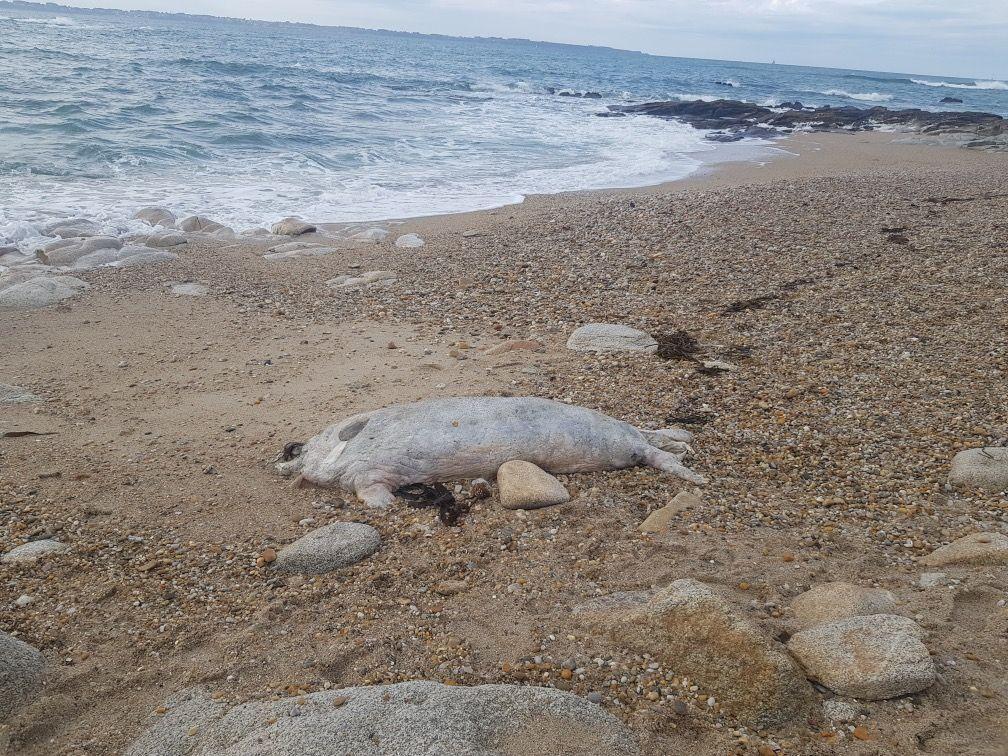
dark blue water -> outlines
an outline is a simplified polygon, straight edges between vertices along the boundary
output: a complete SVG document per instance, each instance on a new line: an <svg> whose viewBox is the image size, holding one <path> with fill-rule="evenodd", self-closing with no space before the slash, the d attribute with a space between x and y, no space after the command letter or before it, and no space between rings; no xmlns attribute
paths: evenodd
<svg viewBox="0 0 1008 756"><path fill-rule="evenodd" d="M982 110L1008 115L1008 85L1002 82L658 57L607 49L499 40L477 40L343 29L131 14L0 11L0 232L14 237L13 224L36 223L53 215L78 215L117 224L143 204L164 204L180 212L201 212L241 228L291 214L330 221L396 217L488 207L514 201L529 193L648 184L689 174L714 147L689 126L642 117L603 119L593 116L608 104L660 99L731 98L771 105L796 99L808 104L842 104ZM599 100L558 96L549 89L600 93ZM962 104L941 105L944 96L960 97Z"/></svg>

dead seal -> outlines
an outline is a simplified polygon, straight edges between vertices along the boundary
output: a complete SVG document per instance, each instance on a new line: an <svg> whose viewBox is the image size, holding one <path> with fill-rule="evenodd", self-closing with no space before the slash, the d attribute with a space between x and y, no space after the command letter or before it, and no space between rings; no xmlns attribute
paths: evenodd
<svg viewBox="0 0 1008 756"><path fill-rule="evenodd" d="M525 460L556 474L610 470L648 465L700 485L704 479L681 464L693 435L682 429L643 430L590 409L535 397L462 397L428 400L385 408L353 416L333 425L306 442L288 443L276 467L283 475L299 475L298 482L353 492L369 506L385 508L393 502L396 490L406 485L495 476L500 465L511 460Z"/></svg>

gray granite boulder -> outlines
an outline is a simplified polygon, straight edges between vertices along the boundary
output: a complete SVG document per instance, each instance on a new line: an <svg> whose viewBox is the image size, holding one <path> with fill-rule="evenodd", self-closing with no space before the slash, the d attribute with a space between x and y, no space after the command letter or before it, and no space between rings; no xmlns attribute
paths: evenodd
<svg viewBox="0 0 1008 756"><path fill-rule="evenodd" d="M52 539L43 539L34 541L30 541L14 548L0 557L0 563L15 563L32 562L49 555L65 553L71 550L68 545Z"/></svg>
<svg viewBox="0 0 1008 756"><path fill-rule="evenodd" d="M176 219L175 215L169 210L163 207L154 206L150 206L139 209L134 215L134 219L140 220L153 227L160 226L171 228L175 225Z"/></svg>
<svg viewBox="0 0 1008 756"><path fill-rule="evenodd" d="M658 344L650 335L644 332L624 325L614 324L593 323L582 326L574 331L569 338L566 347L574 351L591 352L634 352L653 353L657 351Z"/></svg>
<svg viewBox="0 0 1008 756"><path fill-rule="evenodd" d="M148 235L144 240L144 244L149 247L158 248L169 248L182 245L187 243L187 239L183 234L169 230L158 232Z"/></svg>
<svg viewBox="0 0 1008 756"><path fill-rule="evenodd" d="M840 695L867 700L879 700L917 693L931 686L936 680L935 666L927 649L921 641L922 632L915 622L907 618L894 615L873 615L847 618L798 632L789 639L787 647L805 670L810 678Z"/></svg>
<svg viewBox="0 0 1008 756"><path fill-rule="evenodd" d="M68 276L56 276L52 277L38 276L0 289L0 308L38 308L58 303L75 295L90 287L87 283L76 278Z"/></svg>
<svg viewBox="0 0 1008 756"><path fill-rule="evenodd" d="M923 565L934 567L962 564L969 565L999 565L1008 564L1008 536L994 532L970 534L937 549L920 560Z"/></svg>
<svg viewBox="0 0 1008 756"><path fill-rule="evenodd" d="M167 713L151 720L150 728L126 751L127 756L255 756L304 754L314 756L552 756L563 753L584 756L631 756L641 753L634 734L619 720L598 706L570 693L541 687L512 685L448 686L428 680L311 693L299 699L290 698L275 702L250 702L229 708L198 689L190 689L167 701Z"/></svg>
<svg viewBox="0 0 1008 756"><path fill-rule="evenodd" d="M297 217L288 217L272 225L271 232L276 235L297 236L316 231L316 226L312 225Z"/></svg>
<svg viewBox="0 0 1008 756"><path fill-rule="evenodd" d="M95 236L98 232L98 226L90 220L79 219L65 219L51 223L43 228L42 233L47 236L59 237L65 239L70 238Z"/></svg>
<svg viewBox="0 0 1008 756"><path fill-rule="evenodd" d="M896 604L894 595L887 590L870 588L843 582L832 582L819 585L797 596L791 603L790 607L797 623L801 627L809 627L847 617L880 614L893 614Z"/></svg>
<svg viewBox="0 0 1008 756"><path fill-rule="evenodd" d="M988 447L962 450L953 457L948 481L953 487L969 489L982 489L990 491L1008 491L1008 447Z"/></svg>
<svg viewBox="0 0 1008 756"><path fill-rule="evenodd" d="M424 246L424 240L416 234L409 233L411 234L400 235L395 241L395 246L398 248L420 248Z"/></svg>
<svg viewBox="0 0 1008 756"><path fill-rule="evenodd" d="M205 217L196 215L197 216L190 216L178 222L177 226L179 230L189 233L212 233L228 228L222 224Z"/></svg>
<svg viewBox="0 0 1008 756"><path fill-rule="evenodd" d="M0 632L0 723L7 719L13 712L29 700L41 686L44 661L42 654L32 646L4 632Z"/></svg>
<svg viewBox="0 0 1008 756"><path fill-rule="evenodd" d="M352 565L375 553L381 546L381 537L376 529L364 523L350 522L336 522L313 531L280 550L272 567L280 572L310 574L321 574Z"/></svg>

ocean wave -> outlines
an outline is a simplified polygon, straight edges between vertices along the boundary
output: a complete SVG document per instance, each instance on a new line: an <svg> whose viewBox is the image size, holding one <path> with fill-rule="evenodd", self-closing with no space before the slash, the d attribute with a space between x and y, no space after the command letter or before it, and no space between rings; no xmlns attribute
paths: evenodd
<svg viewBox="0 0 1008 756"><path fill-rule="evenodd" d="M997 80L977 80L972 83L959 83L943 81L937 81L918 79L910 79L910 81L916 84L933 87L941 87L961 89L992 90L1001 90L1008 91L1008 83Z"/></svg>
<svg viewBox="0 0 1008 756"><path fill-rule="evenodd" d="M868 102L886 102L893 99L892 95L877 92L859 93L854 93L839 89L829 89L817 93L826 95Z"/></svg>
<svg viewBox="0 0 1008 756"><path fill-rule="evenodd" d="M83 24L73 19L63 16L44 18L22 17L0 16L0 21L9 21L17 23L23 23L47 26L88 30L99 29L104 27L97 25Z"/></svg>

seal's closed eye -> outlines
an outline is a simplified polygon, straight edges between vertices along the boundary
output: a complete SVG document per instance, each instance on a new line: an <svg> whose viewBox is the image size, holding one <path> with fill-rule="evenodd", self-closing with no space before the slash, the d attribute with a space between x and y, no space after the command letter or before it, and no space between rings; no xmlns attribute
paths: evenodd
<svg viewBox="0 0 1008 756"><path fill-rule="evenodd" d="M348 441L352 439L367 425L368 420L366 419L351 424L341 430L338 435L339 441Z"/></svg>

